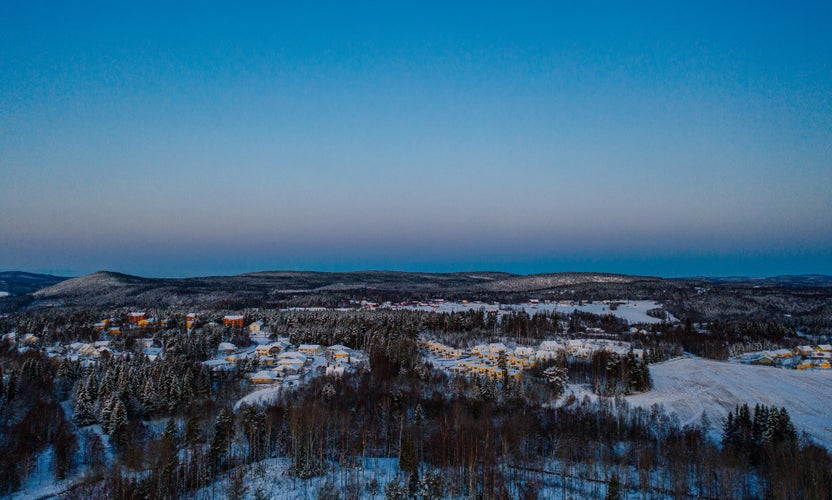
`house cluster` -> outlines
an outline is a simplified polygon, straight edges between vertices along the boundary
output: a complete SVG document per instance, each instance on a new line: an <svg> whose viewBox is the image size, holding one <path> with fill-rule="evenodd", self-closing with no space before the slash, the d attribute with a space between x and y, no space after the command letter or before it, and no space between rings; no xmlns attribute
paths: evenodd
<svg viewBox="0 0 832 500"><path fill-rule="evenodd" d="M127 314L125 323L121 324L116 318L105 318L93 324L95 331L106 333L112 335L118 335L122 333L122 329L133 330L157 326L166 327L168 321L148 316L147 312L135 311Z"/></svg>
<svg viewBox="0 0 832 500"><path fill-rule="evenodd" d="M11 332L3 335L2 338L2 342L7 342L10 344L17 344L20 346L36 346L40 342L40 338L33 334L29 333L19 335L15 332Z"/></svg>
<svg viewBox="0 0 832 500"><path fill-rule="evenodd" d="M288 339L281 339L272 343L259 345L255 348L254 355L256 370L248 375L248 379L255 384L284 384L293 385L299 382L301 377L305 374L313 371L330 376L340 376L356 367L365 365L367 361L364 355L360 351L354 350L342 345L335 345L325 348L317 344L301 344L295 349L288 343Z"/></svg>
<svg viewBox="0 0 832 500"><path fill-rule="evenodd" d="M501 343L493 343L477 345L468 350L454 348L433 340L420 341L420 346L424 348L440 359L456 361L448 366L451 372L461 374L500 376L506 371L511 378L520 379L523 371L532 367L542 360L552 359L562 354L570 356L587 358L597 351L606 351L623 356L631 353L638 359L643 359L643 349L635 349L627 342L599 339L566 339L561 341L555 340L542 341L537 347L525 346L518 346L512 349Z"/></svg>
<svg viewBox="0 0 832 500"><path fill-rule="evenodd" d="M254 384L283 385L296 385L309 373L318 373L330 376L340 376L349 371L367 364L367 358L362 352L342 345L322 346L318 344L292 344L289 338L283 337L274 339L262 321L255 321L247 326L250 339L257 345L244 348L240 348L228 342L221 343L218 347L218 358L204 363L214 370L232 369L242 360L250 370L246 377Z"/></svg>
<svg viewBox="0 0 832 500"><path fill-rule="evenodd" d="M110 346L110 341L105 340L88 343L75 342L65 347L64 355L71 359L92 359L113 356L114 352Z"/></svg>
<svg viewBox="0 0 832 500"><path fill-rule="evenodd" d="M816 346L804 345L795 347L794 349L783 349L763 351L745 354L739 360L751 364L769 366L776 366L801 370L812 369L832 369L832 345L828 344L822 344Z"/></svg>

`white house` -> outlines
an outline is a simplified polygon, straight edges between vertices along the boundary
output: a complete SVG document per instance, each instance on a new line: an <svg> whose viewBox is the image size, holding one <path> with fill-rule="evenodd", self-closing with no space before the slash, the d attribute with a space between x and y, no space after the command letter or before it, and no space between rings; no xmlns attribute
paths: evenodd
<svg viewBox="0 0 832 500"><path fill-rule="evenodd" d="M519 346L515 348L514 354L519 357L531 357L533 356L535 351L534 349L530 347Z"/></svg>
<svg viewBox="0 0 832 500"><path fill-rule="evenodd" d="M298 348L299 352L310 355L319 355L322 351L322 347L318 344L301 344Z"/></svg>
<svg viewBox="0 0 832 500"><path fill-rule="evenodd" d="M232 352L237 350L237 348L234 344L227 342L221 342L218 347L218 351L221 353L227 353Z"/></svg>
<svg viewBox="0 0 832 500"><path fill-rule="evenodd" d="M551 352L557 351L561 349L561 345L557 341L551 340L542 341L540 345L539 349L545 351L553 351Z"/></svg>
<svg viewBox="0 0 832 500"><path fill-rule="evenodd" d="M488 349L490 353L495 354L507 351L507 350L506 346L502 343L491 343L488 345Z"/></svg>

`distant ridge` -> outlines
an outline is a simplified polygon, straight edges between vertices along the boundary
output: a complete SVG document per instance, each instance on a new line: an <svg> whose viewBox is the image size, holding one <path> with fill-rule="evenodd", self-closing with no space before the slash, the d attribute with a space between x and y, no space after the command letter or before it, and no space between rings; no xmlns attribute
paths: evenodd
<svg viewBox="0 0 832 500"><path fill-rule="evenodd" d="M726 283L743 284L765 286L792 286L815 287L828 287L832 286L832 276L816 274L807 274L805 275L784 275L768 277L747 277L741 276L719 277L707 277L685 278L683 279L697 279L708 282L715 283Z"/></svg>
<svg viewBox="0 0 832 500"><path fill-rule="evenodd" d="M718 277L676 278L672 279L607 273L574 272L527 275L493 272L422 273L418 272L384 271L325 272L284 270L255 272L236 275L183 278L149 278L110 271L100 271L84 276L59 281L25 296L30 300L20 307L177 307L237 310L253 307L271 308L294 307L356 307L356 300L389 301L426 300L436 298L516 304L530 299L547 300L657 300L678 318L691 317L698 321L721 318L747 318L777 314L832 315L832 277L820 275L782 276L770 278Z"/></svg>
<svg viewBox="0 0 832 500"><path fill-rule="evenodd" d="M31 293L39 289L50 286L68 279L69 278L46 274L42 274L19 271L4 271L0 273L0 291L5 292L11 295L21 295Z"/></svg>
<svg viewBox="0 0 832 500"><path fill-rule="evenodd" d="M523 276L497 272L471 272L431 273L371 270L347 272L283 271L265 271L229 276L182 278L147 278L110 271L102 271L66 280L35 292L33 298L43 301L56 301L68 305L118 305L122 304L175 305L214 303L242 299L263 300L288 294L332 293L359 290L405 294L434 294L447 295L471 293L482 294L496 294L534 292L567 286L594 284L626 284L638 281L665 282L660 278L629 276L604 273L566 273Z"/></svg>

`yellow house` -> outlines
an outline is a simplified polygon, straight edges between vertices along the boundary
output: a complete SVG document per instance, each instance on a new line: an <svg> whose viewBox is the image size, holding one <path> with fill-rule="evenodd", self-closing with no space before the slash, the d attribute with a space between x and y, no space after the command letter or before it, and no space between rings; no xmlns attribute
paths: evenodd
<svg viewBox="0 0 832 500"><path fill-rule="evenodd" d="M301 344L297 350L302 353L309 355L319 355L322 351L322 347L318 344Z"/></svg>
<svg viewBox="0 0 832 500"><path fill-rule="evenodd" d="M268 371L260 371L249 376L250 382L257 384L272 384L278 381L277 377L275 377L273 373Z"/></svg>
<svg viewBox="0 0 832 500"><path fill-rule="evenodd" d="M344 360L348 360L350 356L351 355L347 352L343 351L335 351L333 354L333 358L336 360L342 359Z"/></svg>

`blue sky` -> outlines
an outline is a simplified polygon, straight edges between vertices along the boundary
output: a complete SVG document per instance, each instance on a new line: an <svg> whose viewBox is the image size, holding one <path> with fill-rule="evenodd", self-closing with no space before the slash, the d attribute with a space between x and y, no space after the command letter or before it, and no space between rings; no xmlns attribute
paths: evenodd
<svg viewBox="0 0 832 500"><path fill-rule="evenodd" d="M603 271L671 276L808 273L832 273L832 33L832 5L828 2L676 2L464 3L266 3L243 6L213 2L186 4L144 3L120 7L107 3L2 2L0 10L0 268L79 274L104 269L154 276L222 274L271 269L448 271L482 269L516 272Z"/></svg>

